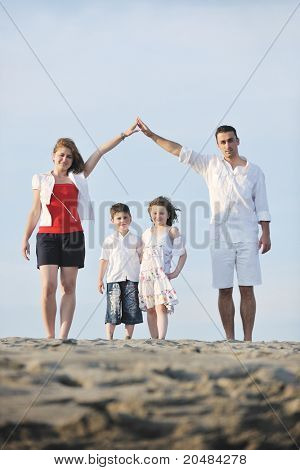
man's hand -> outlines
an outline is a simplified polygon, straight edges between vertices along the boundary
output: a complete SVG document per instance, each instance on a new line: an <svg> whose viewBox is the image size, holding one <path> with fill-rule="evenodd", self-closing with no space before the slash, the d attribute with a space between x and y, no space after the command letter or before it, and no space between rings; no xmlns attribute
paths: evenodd
<svg viewBox="0 0 300 470"><path fill-rule="evenodd" d="M268 234L262 233L261 237L259 241L259 249L261 249L262 247L261 254L263 254L267 252L271 249L271 242L270 235Z"/></svg>
<svg viewBox="0 0 300 470"><path fill-rule="evenodd" d="M138 125L138 121L136 118L136 120L124 133L125 136L128 137L134 133L139 132L140 130L138 127L137 129Z"/></svg>
<svg viewBox="0 0 300 470"><path fill-rule="evenodd" d="M137 124L140 129L146 136L150 137L154 134L153 133L145 123L138 117L137 120Z"/></svg>
<svg viewBox="0 0 300 470"><path fill-rule="evenodd" d="M103 280L100 279L98 282L98 289L101 294L105 293L104 292L104 288L105 288L103 281Z"/></svg>

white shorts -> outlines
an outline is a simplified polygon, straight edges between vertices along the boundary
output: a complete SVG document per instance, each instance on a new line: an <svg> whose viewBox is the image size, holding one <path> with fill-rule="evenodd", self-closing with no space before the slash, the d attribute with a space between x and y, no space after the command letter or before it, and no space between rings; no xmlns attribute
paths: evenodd
<svg viewBox="0 0 300 470"><path fill-rule="evenodd" d="M211 240L210 247L212 263L213 287L219 289L229 288L233 287L234 273L234 268L236 268L238 284L240 286L251 286L261 284L261 274L259 258L259 249L258 242L247 242L231 243L215 240Z"/></svg>

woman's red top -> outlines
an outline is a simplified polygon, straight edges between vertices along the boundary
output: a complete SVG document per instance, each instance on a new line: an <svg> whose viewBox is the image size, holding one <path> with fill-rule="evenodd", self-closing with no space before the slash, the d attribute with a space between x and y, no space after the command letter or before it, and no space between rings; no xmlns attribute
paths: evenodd
<svg viewBox="0 0 300 470"><path fill-rule="evenodd" d="M64 183L62 184L55 184L53 188L53 192L55 196L51 196L50 204L47 206L52 218L52 226L39 226L39 233L68 233L78 231L83 231L83 230L77 209L78 201L78 189L73 183ZM68 211L68 210L72 213L72 217ZM66 208L62 205L66 205Z"/></svg>

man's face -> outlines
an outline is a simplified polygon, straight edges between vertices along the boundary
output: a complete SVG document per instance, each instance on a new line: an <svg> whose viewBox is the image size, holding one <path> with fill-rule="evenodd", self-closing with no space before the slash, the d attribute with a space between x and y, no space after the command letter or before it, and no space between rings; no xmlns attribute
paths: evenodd
<svg viewBox="0 0 300 470"><path fill-rule="evenodd" d="M230 131L231 132L222 132L217 135L217 144L223 155L225 159L232 159L238 156L238 151L239 139L235 136L234 132Z"/></svg>

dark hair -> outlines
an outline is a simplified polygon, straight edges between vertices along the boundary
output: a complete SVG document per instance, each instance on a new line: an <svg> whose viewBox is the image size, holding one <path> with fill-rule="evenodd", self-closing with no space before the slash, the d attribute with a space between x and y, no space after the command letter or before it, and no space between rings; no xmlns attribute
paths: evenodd
<svg viewBox="0 0 300 470"><path fill-rule="evenodd" d="M236 138L238 139L238 137L236 129L234 127L227 125L222 125L217 128L215 134L216 141L218 141L217 137L219 133L232 132L233 132Z"/></svg>
<svg viewBox="0 0 300 470"><path fill-rule="evenodd" d="M68 169L68 173L71 171L75 173L76 174L82 173L84 170L84 161L74 141L69 138L59 138L54 147L53 152L54 153L61 147L66 147L70 150L72 154L73 160L71 167Z"/></svg>
<svg viewBox="0 0 300 470"><path fill-rule="evenodd" d="M154 206L162 206L166 208L168 213L167 225L172 227L173 222L178 220L177 216L176 211L180 211L180 209L176 208L168 198L163 196L159 196L150 202L148 208L148 212L151 219L151 207Z"/></svg>
<svg viewBox="0 0 300 470"><path fill-rule="evenodd" d="M130 208L125 204L121 203L117 203L113 205L112 205L110 209L111 220L112 219L113 219L116 213L121 212L127 213L131 218Z"/></svg>

